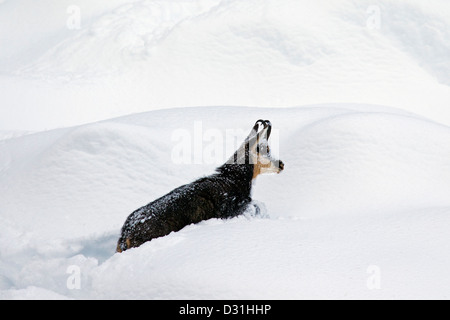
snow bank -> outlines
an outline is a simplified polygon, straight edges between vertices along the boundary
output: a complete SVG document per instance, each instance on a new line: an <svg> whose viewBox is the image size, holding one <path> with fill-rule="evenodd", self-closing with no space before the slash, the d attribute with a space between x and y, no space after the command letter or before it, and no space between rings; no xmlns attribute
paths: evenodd
<svg viewBox="0 0 450 320"><path fill-rule="evenodd" d="M114 0L106 4L101 1L41 1L17 0L0 4L0 43L4 44L0 53L0 85L3 89L0 98L6 107L0 109L0 128L9 129L38 130L75 125L147 110L185 106L237 105L270 107L328 103L366 103L393 106L421 114L440 122L450 124L448 104L450 97L450 64L448 59L450 48L449 3L442 0L428 1L426 5L417 0L400 3L385 0L374 3L366 1L303 1L249 0L204 1Z"/></svg>
<svg viewBox="0 0 450 320"><path fill-rule="evenodd" d="M38 133L0 141L0 257L0 297L7 298L266 298L444 298L450 295L446 273L450 264L446 249L450 242L447 230L450 220L450 161L450 128L400 110L372 105L324 105L320 107L284 108L245 108L215 107L164 110L138 114L87 125ZM268 218L241 217L225 221L213 220L194 225L121 254L113 254L119 231L128 213L178 186L213 171L216 164L175 164L172 158L172 150L177 142L172 139L172 133L181 128L195 137L196 123L201 122L203 134L212 128L225 134L226 129L247 132L255 120L261 118L271 119L275 130L271 139L279 137L279 156L287 165L281 175L259 177L254 186L253 197L263 203L267 210ZM381 271L381 288L373 290L370 284L372 270ZM72 265L79 269L80 288L70 287Z"/></svg>
<svg viewBox="0 0 450 320"><path fill-rule="evenodd" d="M127 298L389 298L448 298L450 197L450 114L448 104L450 97L450 13L448 1L363 1L231 0L161 1L157 0L61 1L0 0L0 239L0 299ZM268 217L241 217L225 221L210 219L121 254L113 254L120 228L130 212L181 185L213 171L218 163L190 154L186 164L173 161L178 133L182 131L193 151L223 153L223 162L230 156L224 150L209 149L214 138L240 140L257 118L270 119L274 126L272 138L286 167L281 175L259 177L252 194L266 209Z"/></svg>
<svg viewBox="0 0 450 320"><path fill-rule="evenodd" d="M275 184L273 192L277 194L284 194L287 205L282 211L289 211L288 207L294 205L295 210L314 217L319 212L323 214L342 214L343 208L346 213L356 213L402 206L407 207L427 207L431 204L439 206L448 204L448 183L450 176L450 154L448 128L425 120L385 113L367 113L352 112L324 118L302 127L284 142L282 153L287 163L296 163L291 173L280 177L280 183ZM295 186L295 195L281 191L285 185Z"/></svg>

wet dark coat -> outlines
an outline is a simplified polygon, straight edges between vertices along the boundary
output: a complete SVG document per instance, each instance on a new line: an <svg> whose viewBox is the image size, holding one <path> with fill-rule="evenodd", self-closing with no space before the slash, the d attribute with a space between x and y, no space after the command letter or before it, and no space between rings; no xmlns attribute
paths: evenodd
<svg viewBox="0 0 450 320"><path fill-rule="evenodd" d="M166 235L173 231L177 231L190 224L197 223L203 220L214 218L229 218L242 214L251 202L251 192L254 164L225 164L217 169L217 173L210 176L201 178L191 183L175 189L166 195L144 206L130 214L123 225L117 247L117 251L120 252L133 247L137 247L146 242Z"/></svg>

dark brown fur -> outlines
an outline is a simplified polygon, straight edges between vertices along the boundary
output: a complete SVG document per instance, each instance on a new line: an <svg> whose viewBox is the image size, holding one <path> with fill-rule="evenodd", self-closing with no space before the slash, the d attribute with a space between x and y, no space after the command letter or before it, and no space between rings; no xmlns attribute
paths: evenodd
<svg viewBox="0 0 450 320"><path fill-rule="evenodd" d="M258 175L265 172L280 172L285 165L280 161L271 159L267 153L263 155L259 152L260 148L259 141L260 136L257 131L260 122L264 123L265 141L264 147L268 150L267 141L270 131L268 127L271 122L259 120L255 125L245 144L232 156L233 161L229 161L217 169L215 174L201 178L189 184L179 187L162 197L142 207L130 214L123 225L117 247L117 252L121 252L133 247L137 247L150 240L167 235L173 231L177 231L190 224L213 218L230 218L242 214L250 203L252 182ZM243 163L239 163L241 158L248 159Z"/></svg>

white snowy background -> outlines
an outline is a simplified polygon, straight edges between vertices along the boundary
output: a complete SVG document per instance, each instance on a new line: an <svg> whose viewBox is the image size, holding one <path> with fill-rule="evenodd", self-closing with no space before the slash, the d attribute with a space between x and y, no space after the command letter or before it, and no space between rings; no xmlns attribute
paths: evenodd
<svg viewBox="0 0 450 320"><path fill-rule="evenodd" d="M100 299L105 298L186 299L385 299L450 298L450 45L450 3L445 0L374 1L214 0L57 0L0 0L0 299ZM181 164L173 159L174 133L183 130L196 140L196 125L201 124L203 151L211 142L205 132L248 131L259 118L271 119L285 170L280 175L259 177L254 185L253 198L266 208L266 217L244 216L228 220L208 220L120 254L113 254L121 226L130 212L181 185L213 172L217 164L209 162Z"/></svg>

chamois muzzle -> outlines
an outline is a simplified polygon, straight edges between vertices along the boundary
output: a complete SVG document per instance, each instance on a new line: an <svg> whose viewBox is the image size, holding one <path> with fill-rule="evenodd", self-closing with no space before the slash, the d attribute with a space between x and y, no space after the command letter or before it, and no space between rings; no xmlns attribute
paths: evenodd
<svg viewBox="0 0 450 320"><path fill-rule="evenodd" d="M284 170L284 164L280 159L279 161L279 165L278 163L279 171L280 172Z"/></svg>

